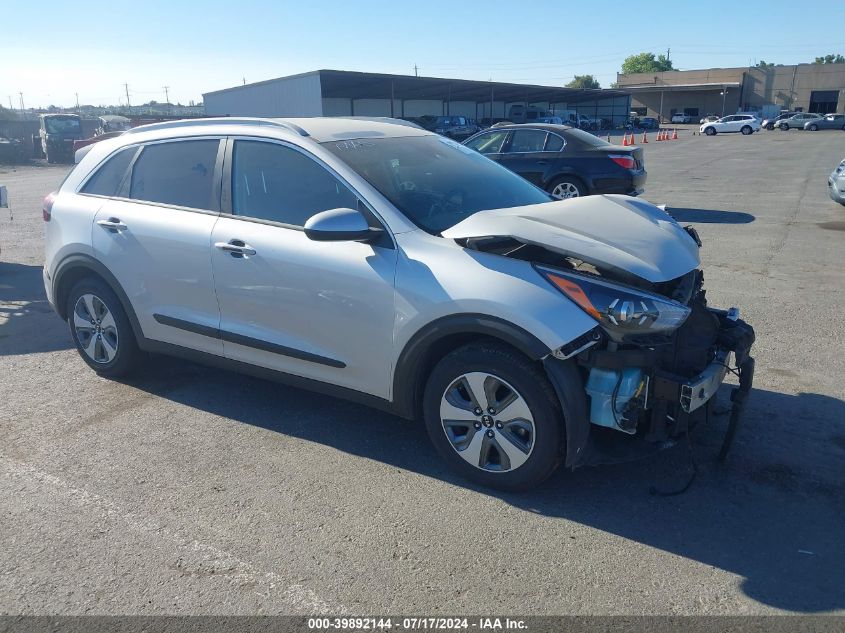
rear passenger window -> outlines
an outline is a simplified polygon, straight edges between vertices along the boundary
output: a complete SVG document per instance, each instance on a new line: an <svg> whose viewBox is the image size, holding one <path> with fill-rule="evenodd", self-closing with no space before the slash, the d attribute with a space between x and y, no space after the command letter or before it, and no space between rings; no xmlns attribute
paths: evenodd
<svg viewBox="0 0 845 633"><path fill-rule="evenodd" d="M144 201L155 202L200 209L214 209L218 207L212 199L214 172L219 144L219 140L190 140L155 144L145 146L133 169L130 192L130 198Z"/></svg>
<svg viewBox="0 0 845 633"><path fill-rule="evenodd" d="M118 190L126 175L132 159L139 148L134 146L120 150L109 158L94 174L87 182L80 192L84 193L106 196L118 196Z"/></svg>
<svg viewBox="0 0 845 633"><path fill-rule="evenodd" d="M338 208L357 208L358 198L351 191L323 166L300 152L280 144L251 141L237 141L234 147L232 169L232 202L234 215L273 221L300 227L313 215L322 211Z"/></svg>
<svg viewBox="0 0 845 633"><path fill-rule="evenodd" d="M539 130L515 130L512 135L509 152L513 153L536 152L543 151L546 137L546 132Z"/></svg>
<svg viewBox="0 0 845 633"><path fill-rule="evenodd" d="M562 137L549 133L546 142L545 151L560 151L563 147L564 143Z"/></svg>

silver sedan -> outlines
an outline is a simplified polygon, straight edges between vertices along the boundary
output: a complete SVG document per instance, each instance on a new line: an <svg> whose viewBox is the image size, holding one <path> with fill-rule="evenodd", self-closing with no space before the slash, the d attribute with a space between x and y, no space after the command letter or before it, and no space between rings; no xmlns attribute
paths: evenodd
<svg viewBox="0 0 845 633"><path fill-rule="evenodd" d="M828 181L828 191L831 199L845 206L845 158L831 174Z"/></svg>
<svg viewBox="0 0 845 633"><path fill-rule="evenodd" d="M804 124L804 129L807 130L814 131L828 129L834 129L845 130L845 114L828 114L821 118L809 121Z"/></svg>

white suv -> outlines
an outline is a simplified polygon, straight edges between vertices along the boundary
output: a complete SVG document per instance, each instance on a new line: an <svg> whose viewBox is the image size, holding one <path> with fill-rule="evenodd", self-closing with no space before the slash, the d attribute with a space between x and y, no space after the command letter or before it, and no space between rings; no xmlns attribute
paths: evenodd
<svg viewBox="0 0 845 633"><path fill-rule="evenodd" d="M700 126L700 133L710 136L720 133L738 132L744 135L749 135L761 129L761 123L755 116L747 114L738 114L723 117L713 122L706 122Z"/></svg>
<svg viewBox="0 0 845 633"><path fill-rule="evenodd" d="M127 373L143 351L183 356L364 402L409 418L422 417L440 454L462 475L489 486L515 490L539 483L561 463L573 467L593 459L587 444L593 434L622 432L660 443L685 431L706 410L734 355L741 379L737 404L751 385L753 330L731 313L706 307L695 234L646 201L618 195L559 201L493 161L450 140L398 120L318 119L213 119L149 125L91 146L57 192L45 198L46 243L45 288L85 362L104 377Z"/></svg>

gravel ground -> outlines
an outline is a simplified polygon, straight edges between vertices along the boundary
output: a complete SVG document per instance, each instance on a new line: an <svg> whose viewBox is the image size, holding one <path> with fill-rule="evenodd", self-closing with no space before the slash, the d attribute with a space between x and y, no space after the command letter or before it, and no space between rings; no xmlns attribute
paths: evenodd
<svg viewBox="0 0 845 633"><path fill-rule="evenodd" d="M444 469L420 426L367 408L254 379L165 358L152 359L142 376L116 383L95 376L72 349L66 327L49 309L40 283L43 243L40 199L63 180L66 166L0 167L0 183L8 185L15 215L0 220L0 614L242 614L333 613L672 614L845 613L843 526L845 522L845 344L839 320L845 303L845 209L827 199L825 178L845 153L841 132L794 132L693 138L684 130L679 141L646 145L647 197L699 229L710 304L738 307L757 330L758 373L747 413L727 464L715 462L724 416L693 434L700 474L689 492L675 497L651 496L649 486L675 487L685 481L689 460L683 445L644 461L560 472L538 490L522 495L497 494L469 486Z"/></svg>

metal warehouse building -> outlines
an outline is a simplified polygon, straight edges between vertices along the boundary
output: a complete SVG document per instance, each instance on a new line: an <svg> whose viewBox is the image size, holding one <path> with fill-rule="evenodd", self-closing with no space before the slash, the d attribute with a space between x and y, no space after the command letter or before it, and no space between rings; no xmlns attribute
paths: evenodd
<svg viewBox="0 0 845 633"><path fill-rule="evenodd" d="M618 125L629 115L630 95L624 90L586 90L545 86L329 70L319 70L312 72L264 81L211 92L203 94L206 114L214 116L308 117L317 116L373 116L406 117L453 115L474 118L505 118L512 104L534 105L547 110L573 110L594 119L604 118Z"/></svg>
<svg viewBox="0 0 845 633"><path fill-rule="evenodd" d="M696 117L712 114L720 116L738 111L759 111L765 116L774 115L782 109L822 113L845 112L845 64L802 64L787 66L751 67L643 73L627 75L619 74L617 80L618 87L632 93L632 109L640 114L668 118L678 111Z"/></svg>

